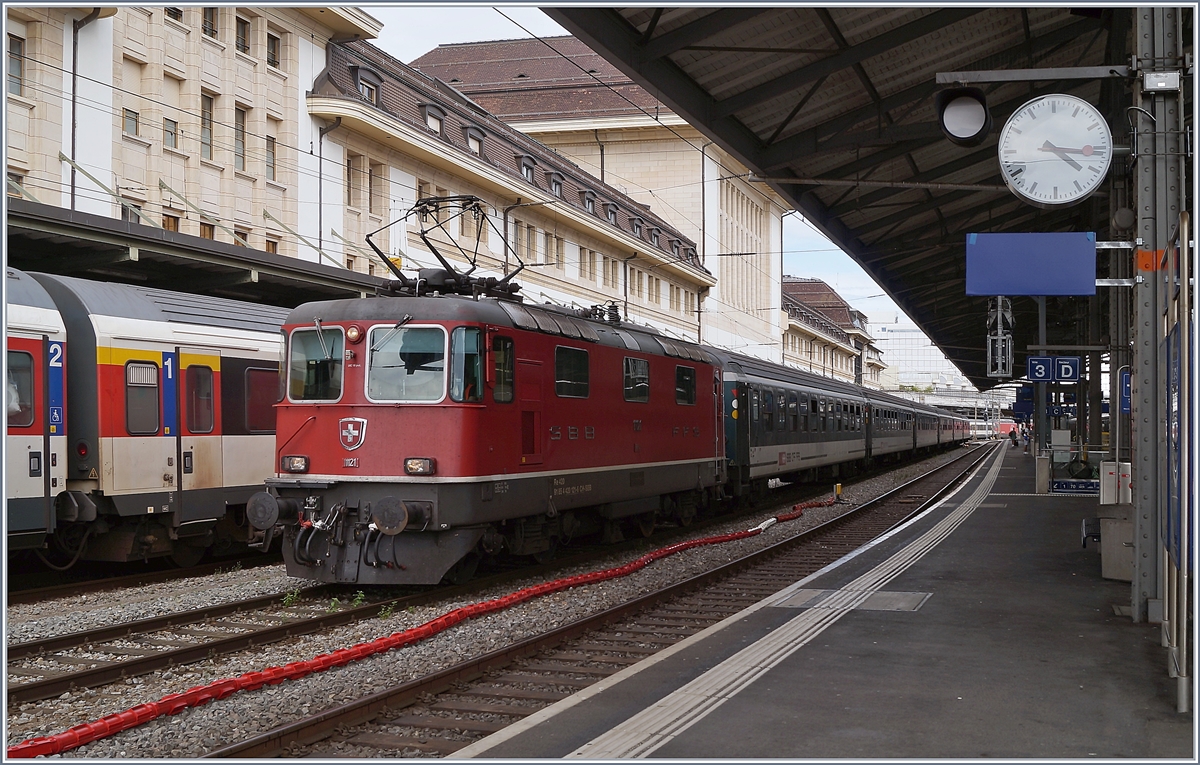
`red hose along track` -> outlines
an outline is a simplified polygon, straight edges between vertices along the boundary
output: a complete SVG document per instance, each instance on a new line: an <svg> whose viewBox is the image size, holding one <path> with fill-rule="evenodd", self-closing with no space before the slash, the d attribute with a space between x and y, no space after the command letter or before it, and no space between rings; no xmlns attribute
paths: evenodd
<svg viewBox="0 0 1200 765"><path fill-rule="evenodd" d="M657 560L692 548L729 542L758 535L777 522L786 522L800 517L805 509L830 506L836 501L831 499L794 504L792 511L778 515L749 530L683 542L658 549L622 566L569 577L522 589L503 597L455 609L420 626L299 662L295 662L212 682L110 715L51 736L29 739L7 748L8 758L23 758L58 754L138 726L161 716L176 714L189 707L199 706L243 690L255 690L290 679L294 680L354 661L419 642L452 627L465 620L500 611L532 599L574 587L627 576Z"/></svg>

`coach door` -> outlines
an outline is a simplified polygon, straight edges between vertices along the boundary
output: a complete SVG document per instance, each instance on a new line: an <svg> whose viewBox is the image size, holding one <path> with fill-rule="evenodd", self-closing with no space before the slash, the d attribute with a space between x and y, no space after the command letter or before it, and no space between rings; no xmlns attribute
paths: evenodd
<svg viewBox="0 0 1200 765"><path fill-rule="evenodd" d="M517 366L517 387L521 421L521 465L539 464L543 461L542 450L542 430L541 423L543 376L541 361L518 359Z"/></svg>
<svg viewBox="0 0 1200 765"><path fill-rule="evenodd" d="M218 350L177 347L174 355L178 363L177 369L175 435L176 463L179 467L179 491L176 496L179 523L211 515L211 509L197 498L197 492L223 487L220 393L221 356Z"/></svg>

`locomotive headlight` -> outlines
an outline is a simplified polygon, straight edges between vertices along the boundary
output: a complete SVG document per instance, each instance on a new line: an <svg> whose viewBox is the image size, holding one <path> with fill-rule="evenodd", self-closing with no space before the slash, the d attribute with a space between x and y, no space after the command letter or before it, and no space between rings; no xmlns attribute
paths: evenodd
<svg viewBox="0 0 1200 765"><path fill-rule="evenodd" d="M404 462L404 466L406 474L413 475L431 475L435 473L436 465L434 458L406 458Z"/></svg>
<svg viewBox="0 0 1200 765"><path fill-rule="evenodd" d="M346 339L351 343L357 343L363 338L363 331L358 325L352 325L346 329Z"/></svg>
<svg viewBox="0 0 1200 765"><path fill-rule="evenodd" d="M281 457L281 472L298 473L304 473L308 472L309 466L309 459L307 456L292 455Z"/></svg>

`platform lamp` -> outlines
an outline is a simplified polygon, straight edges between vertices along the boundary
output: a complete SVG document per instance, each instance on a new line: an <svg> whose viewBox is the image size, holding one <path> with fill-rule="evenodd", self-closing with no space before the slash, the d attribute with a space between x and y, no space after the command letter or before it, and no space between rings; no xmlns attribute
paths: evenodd
<svg viewBox="0 0 1200 765"><path fill-rule="evenodd" d="M939 91L935 97L935 104L941 129L948 140L960 146L971 147L981 144L991 130L992 118L987 106L986 96L981 89L972 87L960 87Z"/></svg>

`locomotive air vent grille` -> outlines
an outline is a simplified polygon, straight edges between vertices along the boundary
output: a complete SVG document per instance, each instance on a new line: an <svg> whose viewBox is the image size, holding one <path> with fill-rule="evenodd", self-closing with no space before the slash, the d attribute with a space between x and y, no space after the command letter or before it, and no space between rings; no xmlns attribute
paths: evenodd
<svg viewBox="0 0 1200 765"><path fill-rule="evenodd" d="M553 335L557 335L599 343L599 337L595 330L585 322L576 320L572 317L553 314L540 309L507 302L499 302L500 306L518 328L542 331Z"/></svg>

